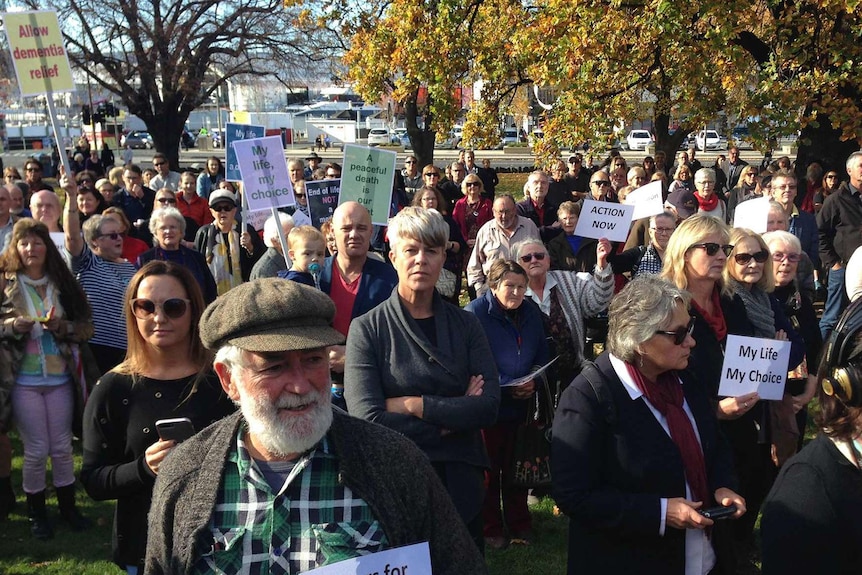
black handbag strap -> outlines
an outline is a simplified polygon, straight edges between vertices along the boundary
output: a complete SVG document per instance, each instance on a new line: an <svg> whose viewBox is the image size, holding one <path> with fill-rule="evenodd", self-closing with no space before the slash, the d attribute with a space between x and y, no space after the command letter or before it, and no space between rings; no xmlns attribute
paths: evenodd
<svg viewBox="0 0 862 575"><path fill-rule="evenodd" d="M593 361L585 361L580 375L585 377L589 383L599 403L602 407L605 421L610 426L615 426L617 422L617 410L610 389L608 388L606 379Z"/></svg>

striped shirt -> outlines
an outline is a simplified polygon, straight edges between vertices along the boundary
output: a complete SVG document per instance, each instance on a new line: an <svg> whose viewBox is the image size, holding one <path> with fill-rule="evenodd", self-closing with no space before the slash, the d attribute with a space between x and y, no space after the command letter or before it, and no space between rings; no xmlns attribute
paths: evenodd
<svg viewBox="0 0 862 575"><path fill-rule="evenodd" d="M247 429L243 424L239 430L234 448L230 451L207 532L198 541L202 553L192 570L192 574L227 573L250 575L298 573L361 555L377 552L388 547L387 539L367 503L339 481L338 461L325 438L315 449L299 458L286 474L281 489L275 492L248 452L242 438Z"/></svg>
<svg viewBox="0 0 862 575"><path fill-rule="evenodd" d="M92 310L95 333L90 342L94 344L123 349L127 347L127 335L123 309L123 302L125 291L136 271L134 265L126 261L118 262L110 262L94 254L85 243L80 255L72 258L72 269L88 298Z"/></svg>

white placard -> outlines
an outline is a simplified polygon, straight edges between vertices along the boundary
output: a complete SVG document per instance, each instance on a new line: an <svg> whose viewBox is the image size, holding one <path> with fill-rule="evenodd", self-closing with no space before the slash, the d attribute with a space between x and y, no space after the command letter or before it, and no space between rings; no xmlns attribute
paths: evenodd
<svg viewBox="0 0 862 575"><path fill-rule="evenodd" d="M791 342L734 335L728 335L718 392L719 396L736 397L756 391L762 399L773 400L780 400L783 395L790 360Z"/></svg>
<svg viewBox="0 0 862 575"><path fill-rule="evenodd" d="M766 197L762 197L745 201L737 205L734 214L733 228L747 228L759 234L767 232L767 225L768 219L770 198Z"/></svg>
<svg viewBox="0 0 862 575"><path fill-rule="evenodd" d="M65 249L65 234L62 232L50 232L49 234L51 239L62 255Z"/></svg>
<svg viewBox="0 0 862 575"><path fill-rule="evenodd" d="M409 545L358 557L304 572L307 575L432 575L430 555L430 550L427 542Z"/></svg>
<svg viewBox="0 0 862 575"><path fill-rule="evenodd" d="M640 187L626 195L626 203L635 207L632 220L638 220L665 212L662 194L662 181L655 181Z"/></svg>
<svg viewBox="0 0 862 575"><path fill-rule="evenodd" d="M602 202L585 199L578 222L574 231L574 235L587 238L599 239L606 238L611 241L624 242L627 238L631 225L634 206L607 202Z"/></svg>
<svg viewBox="0 0 862 575"><path fill-rule="evenodd" d="M280 136L267 137L242 140L233 142L243 183L243 191L250 211L267 210L296 204L292 184L289 178L283 145Z"/></svg>

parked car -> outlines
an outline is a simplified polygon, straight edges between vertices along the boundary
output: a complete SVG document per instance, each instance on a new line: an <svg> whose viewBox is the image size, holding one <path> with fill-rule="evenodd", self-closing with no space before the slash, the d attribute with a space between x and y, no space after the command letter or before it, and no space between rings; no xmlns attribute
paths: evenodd
<svg viewBox="0 0 862 575"><path fill-rule="evenodd" d="M368 138L368 145L370 146L385 145L390 143L391 137L389 130L385 128L374 128L369 131Z"/></svg>
<svg viewBox="0 0 862 575"><path fill-rule="evenodd" d="M713 130L701 130L697 135L695 139L696 146L700 151L709 150L716 150L721 149L721 139L717 131Z"/></svg>
<svg viewBox="0 0 862 575"><path fill-rule="evenodd" d="M123 137L121 142L121 146L128 144L131 149L152 149L154 146L153 140L150 134L146 131L140 131L136 130L131 132Z"/></svg>
<svg viewBox="0 0 862 575"><path fill-rule="evenodd" d="M406 136L407 132L407 128L395 128L392 132L390 142L394 144L401 144L403 136Z"/></svg>
<svg viewBox="0 0 862 575"><path fill-rule="evenodd" d="M732 136L733 144L740 148L752 148L750 133L748 126L736 126L732 132Z"/></svg>
<svg viewBox="0 0 862 575"><path fill-rule="evenodd" d="M513 128L505 128L503 131L503 135L501 141L501 146L519 143L519 134L517 128L511 127Z"/></svg>
<svg viewBox="0 0 862 575"><path fill-rule="evenodd" d="M649 131L645 130L631 130L626 138L626 142L629 150L645 150L648 145L652 144L653 140Z"/></svg>

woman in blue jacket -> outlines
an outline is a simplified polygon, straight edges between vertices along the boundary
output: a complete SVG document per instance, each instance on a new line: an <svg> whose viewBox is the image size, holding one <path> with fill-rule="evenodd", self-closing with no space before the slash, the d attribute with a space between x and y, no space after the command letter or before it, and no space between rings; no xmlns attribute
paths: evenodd
<svg viewBox="0 0 862 575"><path fill-rule="evenodd" d="M467 305L465 309L476 315L485 331L499 372L501 389L501 398L498 418L494 425L482 431L491 464L483 510L485 545L494 548L503 548L509 544L506 531L511 539L529 541L531 533L531 520L527 504L527 490L510 485L508 472L513 466L515 437L518 426L526 420L531 398L536 391L535 379L515 386L510 384L548 362L548 349L540 308L531 300L525 298L528 276L521 266L511 260L498 260L492 264L488 274L489 289L483 296Z"/></svg>

